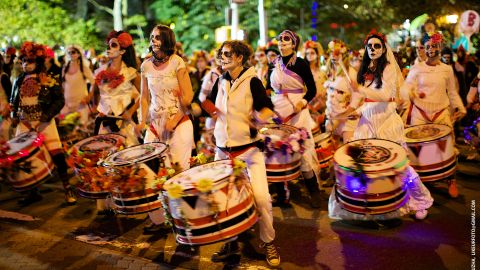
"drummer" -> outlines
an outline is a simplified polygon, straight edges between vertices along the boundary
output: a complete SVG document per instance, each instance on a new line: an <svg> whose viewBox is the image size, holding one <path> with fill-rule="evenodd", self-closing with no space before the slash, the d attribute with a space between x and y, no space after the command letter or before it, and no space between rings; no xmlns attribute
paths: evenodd
<svg viewBox="0 0 480 270"><path fill-rule="evenodd" d="M391 50L387 45L386 38L383 34L375 32L371 32L366 38L364 42L365 48L368 53L364 57L356 80L352 80L350 85L352 89L363 97L364 103L355 113L359 113L360 118L353 135L353 139L371 139L376 138L390 140L398 143L406 147L404 135L403 123L401 118L396 111L396 98L399 84L403 79L400 69ZM396 217L409 213L411 211L416 211L415 216L418 219L425 219L428 213L427 209L433 204L433 199L428 191L421 181L418 175L412 167L408 165L407 174L407 179L408 183L406 186L410 197L407 203L396 213L389 215L389 218ZM329 216L332 218L355 219L384 219L387 218L379 215L366 216L354 214L340 208L334 194L333 189L329 201Z"/></svg>
<svg viewBox="0 0 480 270"><path fill-rule="evenodd" d="M189 168L192 149L194 148L193 125L186 112L193 98L193 93L186 65L182 58L175 54L175 34L167 25L156 25L152 31L150 38L150 49L152 56L144 61L141 66L141 116L137 131L147 129L144 142L165 142L169 147L165 166L174 167L174 163L179 165L174 169L181 171ZM144 228L146 233L152 233L161 229L164 221L163 210L159 209L149 213L152 224ZM154 171L158 171L158 164L152 166ZM147 128L147 117L151 122Z"/></svg>
<svg viewBox="0 0 480 270"><path fill-rule="evenodd" d="M271 200L268 188L264 156L258 147L257 129L253 125L251 119L254 111L258 112L258 119L263 122L273 116L273 104L267 96L261 80L257 77L254 67L246 68L245 66L252 52L248 45L240 41L226 41L219 47L218 54L222 68L226 72L216 81L211 93L201 105L212 117L216 118L214 133L217 145L216 160L232 158L236 158L246 162L249 176L260 218L259 224L260 230L261 247L265 249L267 263L271 266L278 266L280 262L280 256L273 242L275 238L275 231L273 227L273 220ZM225 260L240 250L236 238L229 240L218 252L213 253L212 261L216 262Z"/></svg>
<svg viewBox="0 0 480 270"><path fill-rule="evenodd" d="M426 33L421 41L426 49L427 60L414 65L407 76L402 92L408 94L411 101L411 105L408 113L406 125L433 124L444 124L453 128L453 123L459 120L466 114L466 110L458 93L455 83L455 76L452 67L441 62L441 52L443 44L443 36L439 33L430 34ZM458 191L455 178L448 181L450 196L454 198L458 196Z"/></svg>
<svg viewBox="0 0 480 270"><path fill-rule="evenodd" d="M311 131L315 124L314 123L307 106L310 101L315 98L317 89L315 83L311 70L307 62L296 55L300 42L299 36L291 30L284 30L278 37L281 56L276 59L270 77L269 85L267 87L273 89L272 100L275 107L275 111L280 115L284 124L292 125L298 128L306 128L310 138L305 141L305 151L302 155L301 168L302 174L306 188L310 194L311 204L312 208L319 208L321 204L320 192L317 180L320 173L319 163L317 158L313 136ZM274 184L278 195L276 205L283 207L290 207L289 203L286 197L285 187L286 183L279 182ZM304 87L308 90L304 93Z"/></svg>
<svg viewBox="0 0 480 270"><path fill-rule="evenodd" d="M62 146L54 119L53 119L60 111L64 105L64 96L58 79L50 76L46 74L45 63L45 46L31 42L24 42L20 51L20 58L22 62L23 73L15 81L10 101L12 112L12 126L17 128L16 135L32 130L42 133L45 137L45 145L51 156L57 168L59 176L62 181L65 192L65 199L67 204L71 205L76 203L76 197L73 190L68 181L67 166ZM20 204L27 205L39 200L42 198L37 189L32 189L27 196L19 201Z"/></svg>

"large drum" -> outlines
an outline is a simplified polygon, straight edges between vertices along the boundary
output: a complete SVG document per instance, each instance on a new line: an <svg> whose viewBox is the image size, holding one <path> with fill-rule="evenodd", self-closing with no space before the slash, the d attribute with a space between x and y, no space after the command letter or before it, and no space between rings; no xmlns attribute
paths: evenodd
<svg viewBox="0 0 480 270"><path fill-rule="evenodd" d="M320 168L327 168L331 166L331 160L333 157L334 152L335 152L333 139L331 133L318 133L314 135L315 147L316 152L319 163Z"/></svg>
<svg viewBox="0 0 480 270"><path fill-rule="evenodd" d="M176 175L167 181L164 186L163 197L167 199L174 226L177 241L182 244L197 245L212 243L230 238L237 235L253 226L257 220L253 194L248 180L243 171L235 176L231 160L221 160L194 167Z"/></svg>
<svg viewBox="0 0 480 270"><path fill-rule="evenodd" d="M104 159L109 155L123 148L125 144L125 137L117 134L106 134L89 137L77 143L68 151L69 155L67 161L69 165L73 168L75 173L80 180L77 185L77 192L79 196L92 199L105 199L109 194L111 183L106 173L106 168L98 164L99 161Z"/></svg>
<svg viewBox="0 0 480 270"><path fill-rule="evenodd" d="M111 193L115 211L122 214L138 214L147 212L158 209L162 206L158 198L160 191L156 187L157 175L144 163L159 157L166 151L167 147L164 143L155 142L130 147L110 155L104 160L103 165L108 167L107 172L112 182L112 186Z"/></svg>
<svg viewBox="0 0 480 270"><path fill-rule="evenodd" d="M300 137L298 128L288 125L267 124L258 130L265 143L265 150L264 150L267 178L268 182L284 182L296 179L300 176L301 154L299 150L301 146L299 142Z"/></svg>
<svg viewBox="0 0 480 270"><path fill-rule="evenodd" d="M368 214L373 215L384 214L398 209L406 203L408 199L408 195L405 181L408 162L405 150L398 144L391 141L378 139L367 139L354 141L341 146L335 153L333 158L336 178L335 195L338 202L342 208L348 211L359 214Z"/></svg>
<svg viewBox="0 0 480 270"><path fill-rule="evenodd" d="M51 175L54 165L49 153L43 144L44 140L44 136L40 133L34 131L30 131L19 135L2 145L2 154L0 167L5 171L7 178L15 190L19 191L23 191L31 189L39 185Z"/></svg>
<svg viewBox="0 0 480 270"><path fill-rule="evenodd" d="M453 176L456 170L456 157L453 138L452 134L452 130L449 126L440 124L423 124L409 127L405 129L406 142L408 146L408 155L411 165L419 175L423 183L424 182L437 181L447 179Z"/></svg>

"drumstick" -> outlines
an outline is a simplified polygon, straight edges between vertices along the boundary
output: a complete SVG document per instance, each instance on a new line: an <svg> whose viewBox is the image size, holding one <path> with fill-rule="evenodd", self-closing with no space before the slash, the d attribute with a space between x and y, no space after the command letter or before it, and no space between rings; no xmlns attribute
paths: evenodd
<svg viewBox="0 0 480 270"><path fill-rule="evenodd" d="M345 74L345 76L350 86L352 83L351 78L350 78L347 70L344 65L342 60L340 60L338 61L339 65L344 72Z"/></svg>

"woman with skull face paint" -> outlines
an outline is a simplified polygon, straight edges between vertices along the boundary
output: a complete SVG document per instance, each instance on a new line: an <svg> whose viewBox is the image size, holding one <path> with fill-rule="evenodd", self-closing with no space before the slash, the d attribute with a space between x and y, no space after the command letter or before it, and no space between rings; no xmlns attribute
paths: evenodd
<svg viewBox="0 0 480 270"><path fill-rule="evenodd" d="M427 61L419 64L412 67L406 79L402 92L408 93L412 103L407 118L407 125L431 124L431 123L448 125L453 128L454 122L460 119L466 114L466 110L456 88L454 72L452 67L444 64L440 61L443 37L439 32L431 35L425 34L421 42L426 48ZM451 179L448 183L450 196L454 198L458 196L458 192L455 179Z"/></svg>
<svg viewBox="0 0 480 270"><path fill-rule="evenodd" d="M271 200L268 187L264 157L258 146L258 136L256 128L252 128L253 124L251 120L254 111L258 112L258 119L264 123L273 116L273 104L268 97L261 81L256 75L255 67L245 68L247 62L252 53L248 45L240 41L226 41L221 46L218 51L222 68L225 72L216 82L207 100L202 103L202 107L216 120L214 132L217 148L215 159L236 158L246 162L248 173L259 215L260 238L262 242L261 247L265 249L267 263L271 266L278 266L280 262L280 256L273 242L275 238L275 231L273 227L273 220ZM237 253L239 248L236 238L224 244L221 250L213 254L212 261L222 261Z"/></svg>
<svg viewBox="0 0 480 270"><path fill-rule="evenodd" d="M325 72L321 70L322 59L324 52L322 47L319 43L312 41L307 41L304 45L304 52L305 58L310 67L315 83L316 88L317 92L315 97L310 103L310 108L316 112L323 113L326 105L326 91L323 85L327 78Z"/></svg>
<svg viewBox="0 0 480 270"><path fill-rule="evenodd" d="M113 30L108 35L106 41L108 46L107 55L109 59L109 63L97 69L94 74L95 79L95 83L91 85L91 90L86 101L89 102L98 88L100 96L97 108L99 114L95 122L95 134L103 134L112 132L121 134L126 136L126 145L133 145L138 144L137 138L134 132L134 121L136 121L136 111L139 105L139 99L140 77L137 71L137 66L132 37L126 32Z"/></svg>
<svg viewBox="0 0 480 270"><path fill-rule="evenodd" d="M192 86L184 60L175 53L175 33L166 25L156 25L152 31L150 37L150 48L152 56L144 61L141 66L141 112L140 123L136 130L143 130L147 123L147 118L151 121L146 131L144 142L163 142L169 145L167 157L165 161L167 167L173 167L179 172L190 168L191 151L194 147L193 125L186 112L193 98ZM163 208L148 213L152 223L143 229L147 233L152 233L160 230L164 221ZM153 170L158 170L158 164L150 164Z"/></svg>
<svg viewBox="0 0 480 270"><path fill-rule="evenodd" d="M364 104L356 110L361 115L352 139L369 139L376 138L394 141L406 148L402 118L396 113L397 105L395 101L400 84L403 80L402 74L391 49L387 45L385 35L372 30L364 42L367 53L364 57L356 80L351 82L351 88L362 95ZM408 166L407 176L404 181L410 182L406 185L409 195L409 201L398 210L382 215L360 215L349 212L341 208L335 197L334 190L330 195L328 210L330 218L338 219L379 220L396 218L409 213L411 211L416 211L415 218L424 219L427 215L427 210L434 202L428 190L421 181L418 175L412 167Z"/></svg>
<svg viewBox="0 0 480 270"><path fill-rule="evenodd" d="M272 100L276 111L282 119L282 123L292 125L298 128L306 128L310 138L305 141L305 151L302 155L301 168L304 182L310 194L312 208L319 208L321 201L317 178L319 177L320 169L317 157L312 133L311 131L315 124L311 116L307 106L309 102L313 100L316 95L317 91L312 73L308 64L305 60L296 56L297 51L300 43L300 39L298 35L292 31L288 30L284 30L278 37L281 56L275 60L273 69L269 78L270 80L267 88L273 89ZM274 205L282 207L291 207L286 196L287 183L272 183L276 190L278 196ZM308 91L304 92L305 86Z"/></svg>

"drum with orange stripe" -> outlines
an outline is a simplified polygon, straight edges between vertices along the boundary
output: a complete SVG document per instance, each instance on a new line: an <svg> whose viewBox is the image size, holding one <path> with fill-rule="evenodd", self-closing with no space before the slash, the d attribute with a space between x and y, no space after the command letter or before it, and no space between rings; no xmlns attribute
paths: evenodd
<svg viewBox="0 0 480 270"><path fill-rule="evenodd" d="M335 153L333 158L336 178L336 183L334 190L336 199L343 209L354 213L366 215L366 214L375 215L384 214L398 209L406 203L409 197L406 188L405 178L408 161L405 150L398 144L392 141L377 139L367 139L354 141L341 146Z"/></svg>
<svg viewBox="0 0 480 270"><path fill-rule="evenodd" d="M228 239L237 235L253 226L257 220L253 194L247 177L243 171L235 172L231 160L221 160L198 166L182 172L169 179L164 185L163 197L167 202L173 221L177 241L182 244L197 245L207 244Z"/></svg>
<svg viewBox="0 0 480 270"><path fill-rule="evenodd" d="M315 147L316 154L319 161L320 168L327 168L331 166L331 161L333 157L334 152L335 152L333 140L331 133L319 133L321 134L314 135Z"/></svg>
<svg viewBox="0 0 480 270"><path fill-rule="evenodd" d="M292 149L290 145L294 143L298 144L297 140L294 142L288 138L298 132L297 128L292 126L283 124L279 125L273 124L268 124L259 129L259 132L265 143L265 152L264 150L267 179L270 182L284 182L293 180L300 177L301 154L298 149Z"/></svg>
<svg viewBox="0 0 480 270"><path fill-rule="evenodd" d="M429 182L449 179L455 174L457 162L457 158L455 152L452 130L449 126L440 124L424 124L409 127L405 129L406 142L408 146L408 155L411 165L419 175L423 182Z"/></svg>
<svg viewBox="0 0 480 270"><path fill-rule="evenodd" d="M7 178L15 190L19 191L23 191L31 189L39 185L50 176L54 167L51 157L44 144L44 139L43 135L34 131L33 131L23 133L8 141L2 147L5 151L5 156L2 154L0 167L6 171Z"/></svg>
<svg viewBox="0 0 480 270"><path fill-rule="evenodd" d="M157 175L144 163L162 156L167 149L167 147L164 143L154 142L130 147L110 155L103 161L103 165L108 167L108 174L111 178L112 184L111 193L115 211L121 214L139 214L155 210L161 207L161 202L158 198L160 191L157 187Z"/></svg>
<svg viewBox="0 0 480 270"><path fill-rule="evenodd" d="M106 173L106 168L96 163L104 159L110 154L122 149L125 144L125 137L118 134L104 134L90 137L82 140L73 145L67 152L68 156L67 163L74 171L79 180L76 186L77 194L85 198L94 199L104 199L109 195L110 185L109 179Z"/></svg>

